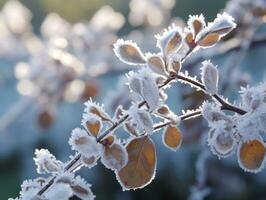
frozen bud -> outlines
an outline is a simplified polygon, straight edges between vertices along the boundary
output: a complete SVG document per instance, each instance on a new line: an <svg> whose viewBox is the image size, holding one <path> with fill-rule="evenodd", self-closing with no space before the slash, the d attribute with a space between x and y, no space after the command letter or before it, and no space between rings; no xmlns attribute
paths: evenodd
<svg viewBox="0 0 266 200"><path fill-rule="evenodd" d="M229 131L226 130L221 128L210 129L209 135L208 142L211 148L212 152L218 156L219 157L225 157L230 156L233 152L235 148L235 143L234 139Z"/></svg>
<svg viewBox="0 0 266 200"><path fill-rule="evenodd" d="M119 39L114 45L114 51L116 55L121 61L130 65L132 65L145 64L146 62L145 56L143 54L137 45L137 44L131 41L124 41L123 39Z"/></svg>
<svg viewBox="0 0 266 200"><path fill-rule="evenodd" d="M101 118L94 114L88 113L84 113L83 115L82 124L92 136L97 137L97 136L99 133L102 127L102 125Z"/></svg>
<svg viewBox="0 0 266 200"><path fill-rule="evenodd" d="M126 150L125 147L118 143L115 143L110 146L105 146L102 154L101 159L102 163L108 168L114 170L118 170L118 171L123 168L126 164L128 160L128 155Z"/></svg>
<svg viewBox="0 0 266 200"><path fill-rule="evenodd" d="M177 127L173 126L168 126L165 130L162 136L162 139L166 147L170 148L170 149L175 151L180 148L180 147L182 143L182 139L183 137L181 132Z"/></svg>
<svg viewBox="0 0 266 200"><path fill-rule="evenodd" d="M193 36L194 40L195 38L200 31L204 29L206 25L205 20L203 15L202 14L198 16L198 15L189 16L188 25L191 31L192 31Z"/></svg>
<svg viewBox="0 0 266 200"><path fill-rule="evenodd" d="M103 106L101 106L98 104L92 101L92 99L91 99L85 103L86 109L85 107L84 113L90 114L89 113L96 115L102 119L103 121L107 121L112 122L111 118L104 110Z"/></svg>
<svg viewBox="0 0 266 200"><path fill-rule="evenodd" d="M44 149L39 149L41 150L36 149L35 152L35 156L34 160L36 165L37 165L37 171L39 174L52 173L58 173L62 171L63 167L62 163L60 161L56 160L55 156L51 154L48 150Z"/></svg>
<svg viewBox="0 0 266 200"><path fill-rule="evenodd" d="M72 182L72 184L70 186L74 195L81 199L86 200L94 200L95 198L95 194L94 196L90 188L92 186L89 184L83 179L79 176L77 176Z"/></svg>
<svg viewBox="0 0 266 200"><path fill-rule="evenodd" d="M246 171L256 173L260 171L264 168L264 163L266 150L265 145L261 137L259 135L258 137L250 138L244 138L239 145L238 150L238 160L240 167Z"/></svg>
<svg viewBox="0 0 266 200"><path fill-rule="evenodd" d="M161 74L159 75L167 76L166 68L163 58L159 55L149 55L147 58L147 63L150 69L156 73Z"/></svg>
<svg viewBox="0 0 266 200"><path fill-rule="evenodd" d="M206 92L207 92L213 95L214 93L215 95L218 91L218 79L219 79L218 75L218 71L216 67L209 61L204 61L202 64L202 66L201 71L202 69L201 75L202 81L205 87Z"/></svg>
<svg viewBox="0 0 266 200"><path fill-rule="evenodd" d="M54 186L50 188L52 189L49 189L45 195L46 199L56 199L65 200L69 200L69 198L73 196L72 190L71 189L69 185L67 184L61 183L57 183L53 185Z"/></svg>
<svg viewBox="0 0 266 200"><path fill-rule="evenodd" d="M100 149L100 144L98 144L95 137L91 136L88 135L86 131L78 128L77 128L73 130L71 136L69 140L69 143L72 149L77 151L87 157L94 156L98 156Z"/></svg>
<svg viewBox="0 0 266 200"><path fill-rule="evenodd" d="M102 140L102 142L101 143L105 146L112 146L115 140L115 136L111 135L106 137Z"/></svg>
<svg viewBox="0 0 266 200"><path fill-rule="evenodd" d="M145 131L148 134L152 134L153 132L153 123L152 118L149 112L145 111L146 110L141 110L134 106L132 106L129 111L130 118L131 116L132 118L131 123L134 124L139 132Z"/></svg>
<svg viewBox="0 0 266 200"><path fill-rule="evenodd" d="M157 35L155 36L157 40L157 47L160 48L164 56L175 53L180 47L181 47L183 38L182 31L177 27L173 26L166 29L162 35Z"/></svg>

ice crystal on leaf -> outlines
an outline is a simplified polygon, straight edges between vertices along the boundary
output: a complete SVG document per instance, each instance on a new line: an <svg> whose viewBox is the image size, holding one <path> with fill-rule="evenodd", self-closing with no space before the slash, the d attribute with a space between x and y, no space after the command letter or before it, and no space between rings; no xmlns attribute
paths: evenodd
<svg viewBox="0 0 266 200"><path fill-rule="evenodd" d="M218 91L218 78L219 80L218 72L217 68L209 61L204 61L202 64L202 66L201 71L202 69L201 75L202 81L205 87L206 91L210 93L211 94L216 94Z"/></svg>

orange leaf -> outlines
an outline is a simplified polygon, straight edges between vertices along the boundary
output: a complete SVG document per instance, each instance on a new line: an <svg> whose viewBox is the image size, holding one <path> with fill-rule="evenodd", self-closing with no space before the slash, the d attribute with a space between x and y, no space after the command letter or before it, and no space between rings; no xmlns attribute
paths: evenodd
<svg viewBox="0 0 266 200"><path fill-rule="evenodd" d="M181 145L182 141L182 135L179 129L175 127L171 126L168 126L165 131L163 135L163 140L166 146L173 150L177 150Z"/></svg>
<svg viewBox="0 0 266 200"><path fill-rule="evenodd" d="M204 47L208 47L213 45L219 41L219 34L217 33L211 33L209 34L208 34L201 39L198 44L200 46Z"/></svg>
<svg viewBox="0 0 266 200"><path fill-rule="evenodd" d="M128 153L128 161L125 167L120 170L117 174L117 177L124 190L128 190L133 189L142 188L147 185L151 182L155 175L156 163L156 154L155 147L151 139L147 136L142 136L144 137L136 138L130 141L126 148Z"/></svg>
<svg viewBox="0 0 266 200"><path fill-rule="evenodd" d="M240 144L238 153L239 159L239 163L241 167L245 170L252 172L256 172L262 167L263 163L265 157L266 149L262 141L261 141L257 139L252 139L254 140L249 140Z"/></svg>

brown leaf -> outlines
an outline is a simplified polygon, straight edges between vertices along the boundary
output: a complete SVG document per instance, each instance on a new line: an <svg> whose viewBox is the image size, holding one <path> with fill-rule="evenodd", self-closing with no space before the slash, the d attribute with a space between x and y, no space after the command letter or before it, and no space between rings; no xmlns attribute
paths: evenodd
<svg viewBox="0 0 266 200"><path fill-rule="evenodd" d="M265 157L266 149L262 141L255 139L244 142L242 142L239 147L239 163L240 165L244 170L256 172L256 170L260 169L263 164L263 162Z"/></svg>
<svg viewBox="0 0 266 200"><path fill-rule="evenodd" d="M156 163L156 154L155 147L151 139L147 135L142 137L133 139L128 144L126 148L128 153L128 161L125 167L120 170L117 174L117 177L124 190L128 190L133 189L142 188L147 185L151 182L155 175Z"/></svg>
<svg viewBox="0 0 266 200"><path fill-rule="evenodd" d="M188 32L186 36L186 41L189 45L193 43L194 41L193 33L192 32Z"/></svg>
<svg viewBox="0 0 266 200"><path fill-rule="evenodd" d="M89 109L89 112L98 116L99 117L104 121L111 121L111 120L107 113L106 113L102 111L96 107L95 106L91 106Z"/></svg>
<svg viewBox="0 0 266 200"><path fill-rule="evenodd" d="M98 94L98 88L97 84L93 81L89 80L91 81L86 81L85 84L84 91L83 89L82 97L84 100L88 100L89 98L94 97Z"/></svg>
<svg viewBox="0 0 266 200"><path fill-rule="evenodd" d="M182 134L178 128L177 127L169 126L168 126L165 131L163 135L163 140L166 146L173 150L177 150L181 145L182 141Z"/></svg>
<svg viewBox="0 0 266 200"><path fill-rule="evenodd" d="M210 33L208 34L201 39L198 44L200 46L204 47L208 47L213 45L219 41L219 34L217 33Z"/></svg>
<svg viewBox="0 0 266 200"><path fill-rule="evenodd" d="M114 136L110 135L112 136L109 136L103 139L102 144L105 146L111 146L114 142L115 139Z"/></svg>
<svg viewBox="0 0 266 200"><path fill-rule="evenodd" d="M96 137L97 137L98 134L101 128L101 122L97 120L93 121L87 121L86 123L86 127L90 133L92 135Z"/></svg>

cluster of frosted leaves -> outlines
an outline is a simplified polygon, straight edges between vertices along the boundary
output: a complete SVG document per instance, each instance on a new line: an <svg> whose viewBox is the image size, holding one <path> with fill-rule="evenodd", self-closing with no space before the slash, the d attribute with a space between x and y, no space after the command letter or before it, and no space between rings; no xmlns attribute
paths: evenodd
<svg viewBox="0 0 266 200"><path fill-rule="evenodd" d="M190 16L187 28L181 28L173 25L167 29L160 35L156 35L157 45L159 52L155 53L143 53L136 43L132 41L120 39L114 44L114 51L118 58L123 62L129 65L140 66L137 71L130 71L127 75L127 84L133 97L133 105L127 110L123 110L122 106L117 109L118 116L119 121L122 113L128 117L124 124L124 130L130 134L130 138L126 144L128 159L126 166L116 173L118 179L124 190L141 188L149 184L154 177L156 168L156 155L155 148L150 137L160 123L155 125L154 118L160 118L165 123L167 122L162 135L162 141L168 148L175 151L181 146L182 140L182 133L177 127L180 120L169 108L165 103L167 96L164 91L166 88L164 84L169 78L177 75L180 71L183 60L192 51L202 48L210 47L217 43L221 38L232 30L235 26L233 19L226 14L219 15L212 23L206 24L202 15L198 16ZM203 72L205 78L203 80L208 93L217 93L218 77L218 73L216 67L209 62L205 62Z"/></svg>
<svg viewBox="0 0 266 200"><path fill-rule="evenodd" d="M220 107L211 103L205 102L202 107L202 113L204 117L208 122L210 129L208 137L208 142L213 153L217 155L221 158L229 156L236 151L240 167L246 171L255 173L261 171L264 167L265 162L266 146L264 139L265 138L266 122L266 84L262 84L256 87L249 87L241 89L242 107L248 112L243 115L227 115L223 112L222 112Z"/></svg>
<svg viewBox="0 0 266 200"><path fill-rule="evenodd" d="M33 180L27 180L22 183L21 187L20 196L14 199L17 200L31 200L35 199L42 200L53 200L58 199L63 200L67 200L73 196L76 196L81 199L86 200L93 200L95 197L90 189L91 185L87 183L82 178L71 173L65 172L63 170L63 165L60 161L56 160L55 156L51 154L48 150L44 149L39 149L41 150L36 150L35 155L34 161L37 166L37 171L39 174L56 175L53 186L49 189L43 194L38 194L39 191L49 182L52 177L48 176L48 178L37 178Z"/></svg>

